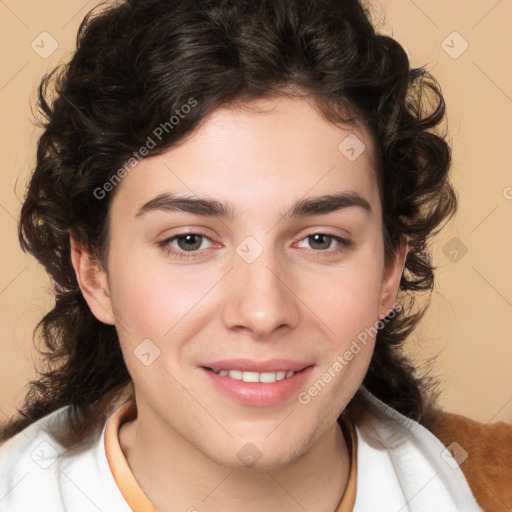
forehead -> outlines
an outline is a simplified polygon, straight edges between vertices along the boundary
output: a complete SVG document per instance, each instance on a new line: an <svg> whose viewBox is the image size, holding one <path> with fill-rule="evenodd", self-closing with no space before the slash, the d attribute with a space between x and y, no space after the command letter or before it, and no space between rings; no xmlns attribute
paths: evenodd
<svg viewBox="0 0 512 512"><path fill-rule="evenodd" d="M237 212L247 211L251 206L268 209L272 206L295 202L302 197L335 193L343 191L359 193L377 206L378 194L376 176L374 142L363 126L335 125L326 121L311 101L303 98L278 97L254 100L240 105L219 108L206 118L199 127L176 146L157 156L145 158L125 177L119 186L114 203L121 203L135 214L135 210L159 194L165 193L207 196L236 205Z"/></svg>

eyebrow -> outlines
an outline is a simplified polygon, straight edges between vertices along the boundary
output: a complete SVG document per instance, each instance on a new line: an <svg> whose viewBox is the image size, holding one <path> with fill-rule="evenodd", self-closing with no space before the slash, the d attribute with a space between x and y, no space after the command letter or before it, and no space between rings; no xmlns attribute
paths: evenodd
<svg viewBox="0 0 512 512"><path fill-rule="evenodd" d="M222 202L209 198L182 197L168 193L163 193L150 200L139 209L135 217L139 217L154 211L179 211L207 217L215 217L233 221L237 216L236 207L231 203ZM337 194L317 196L299 200L287 211L282 212L282 216L288 220L315 215L325 215L342 209L355 207L360 209L371 216L372 210L369 201L356 192L345 192Z"/></svg>

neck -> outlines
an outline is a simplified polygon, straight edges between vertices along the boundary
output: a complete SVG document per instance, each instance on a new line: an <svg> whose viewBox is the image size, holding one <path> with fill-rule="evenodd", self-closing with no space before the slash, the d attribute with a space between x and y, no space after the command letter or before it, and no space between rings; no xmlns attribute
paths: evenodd
<svg viewBox="0 0 512 512"><path fill-rule="evenodd" d="M337 423L327 430L316 444L286 467L273 470L239 470L220 465L210 459L176 432L167 428L157 428L158 422L150 421L150 428L139 418L122 426L119 432L119 441L131 470L142 489L159 512L182 510L193 512L219 512L227 510L281 512L285 511L335 512L346 488L348 478L350 458L342 431Z"/></svg>

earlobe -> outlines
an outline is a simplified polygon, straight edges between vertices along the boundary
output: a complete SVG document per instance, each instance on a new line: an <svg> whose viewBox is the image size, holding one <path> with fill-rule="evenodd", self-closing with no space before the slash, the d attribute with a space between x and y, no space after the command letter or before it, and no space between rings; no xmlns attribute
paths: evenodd
<svg viewBox="0 0 512 512"><path fill-rule="evenodd" d="M111 302L110 293L108 285L107 274L98 260L90 254L83 244L70 235L71 259L79 286L85 299L88 304L91 311L98 320L104 323L114 325L115 321Z"/></svg>
<svg viewBox="0 0 512 512"><path fill-rule="evenodd" d="M379 311L379 319L384 318L393 310L398 292L402 275L404 270L407 254L409 249L408 246L407 241L404 241L384 270L383 280L381 289Z"/></svg>

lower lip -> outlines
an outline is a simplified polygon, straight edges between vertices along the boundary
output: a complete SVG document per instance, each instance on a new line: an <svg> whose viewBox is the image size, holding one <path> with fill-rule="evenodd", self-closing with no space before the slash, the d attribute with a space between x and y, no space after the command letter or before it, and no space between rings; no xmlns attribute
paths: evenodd
<svg viewBox="0 0 512 512"><path fill-rule="evenodd" d="M217 374L212 371L205 368L201 368L211 380L218 390L241 403L256 406L268 406L275 405L286 400L296 393L303 385L314 366L310 366L296 373L291 377L280 380L273 383L250 383Z"/></svg>

